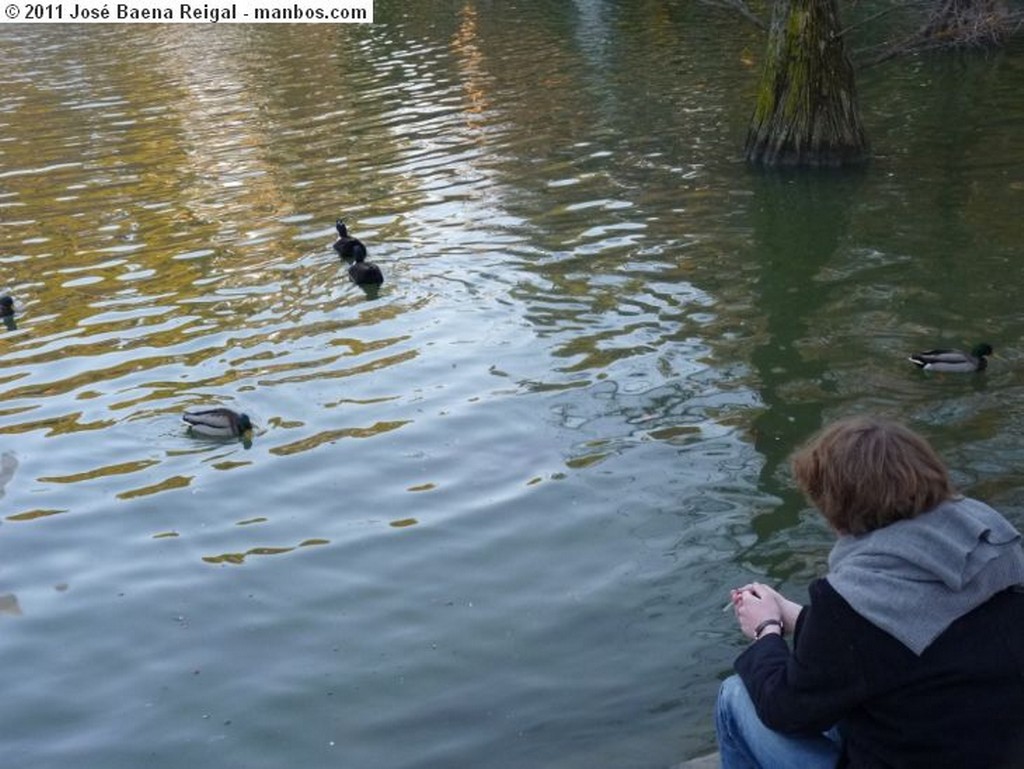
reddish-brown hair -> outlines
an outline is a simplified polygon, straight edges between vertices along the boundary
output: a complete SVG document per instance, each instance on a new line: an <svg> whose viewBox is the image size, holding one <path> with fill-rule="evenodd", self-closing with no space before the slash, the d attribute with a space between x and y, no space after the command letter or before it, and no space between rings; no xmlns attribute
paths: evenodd
<svg viewBox="0 0 1024 769"><path fill-rule="evenodd" d="M793 455L791 462L797 485L838 533L857 535L863 534L902 519L912 518L957 495L943 461L925 440L907 428L896 423L869 417L854 417L836 422L822 430Z"/></svg>

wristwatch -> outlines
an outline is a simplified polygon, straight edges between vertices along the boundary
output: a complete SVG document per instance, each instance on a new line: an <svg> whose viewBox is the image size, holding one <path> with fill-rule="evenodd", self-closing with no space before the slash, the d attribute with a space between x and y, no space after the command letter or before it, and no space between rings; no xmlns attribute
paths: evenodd
<svg viewBox="0 0 1024 769"><path fill-rule="evenodd" d="M759 640L766 629L773 626L778 626L781 636L784 632L784 627L783 622L779 619L773 618L769 618L758 624L754 631L754 641Z"/></svg>

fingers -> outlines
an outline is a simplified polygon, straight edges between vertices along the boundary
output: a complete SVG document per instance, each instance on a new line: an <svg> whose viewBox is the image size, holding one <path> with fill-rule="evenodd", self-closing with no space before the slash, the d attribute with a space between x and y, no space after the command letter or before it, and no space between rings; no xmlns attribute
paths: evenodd
<svg viewBox="0 0 1024 769"><path fill-rule="evenodd" d="M779 593L770 586L757 582L751 582L730 591L730 599L722 611L726 611L731 607L742 632L752 639L754 630L760 622L768 618L780 618L786 623L784 603L790 603Z"/></svg>
<svg viewBox="0 0 1024 769"><path fill-rule="evenodd" d="M761 599L773 599L778 602L785 598L773 588L765 584L757 582L752 582L733 590L732 593L744 593L753 595Z"/></svg>
<svg viewBox="0 0 1024 769"><path fill-rule="evenodd" d="M731 597L734 602L748 597L759 600L763 600L772 597L772 592L763 585L756 583L752 583L735 589L731 591Z"/></svg>

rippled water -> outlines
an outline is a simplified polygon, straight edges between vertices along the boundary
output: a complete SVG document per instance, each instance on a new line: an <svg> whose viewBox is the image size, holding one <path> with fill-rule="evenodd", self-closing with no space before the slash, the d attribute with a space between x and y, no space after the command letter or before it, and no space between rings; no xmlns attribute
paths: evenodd
<svg viewBox="0 0 1024 769"><path fill-rule="evenodd" d="M712 747L711 702L741 643L723 606L728 587L758 574L796 591L821 568L829 537L788 485L784 459L800 439L832 416L869 409L905 418L943 448L962 484L1024 524L1020 285L1024 175L1021 53L902 62L862 74L861 93L877 159L863 174L795 179L753 174L738 161L762 42L754 31L704 8L661 2L378 3L376 26L6 27L0 30L0 287L17 298L16 325L0 334L0 645L4 763L24 769L77 765L101 767L663 767ZM983 378L919 377L901 358L916 347L987 339L1001 356ZM183 408L209 404L247 410L259 427L251 446L194 439L179 422ZM377 298L351 285L329 245L342 214L387 276Z"/></svg>

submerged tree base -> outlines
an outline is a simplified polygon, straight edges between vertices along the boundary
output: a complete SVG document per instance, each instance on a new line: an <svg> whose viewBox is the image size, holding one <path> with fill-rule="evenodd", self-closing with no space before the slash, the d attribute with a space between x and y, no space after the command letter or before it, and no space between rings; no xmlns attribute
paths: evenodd
<svg viewBox="0 0 1024 769"><path fill-rule="evenodd" d="M746 142L746 159L753 164L776 167L838 167L862 164L868 159L868 144L860 119L856 96L853 68L846 54L842 40L836 0L778 0L773 15L765 64L760 83L757 102Z"/></svg>

